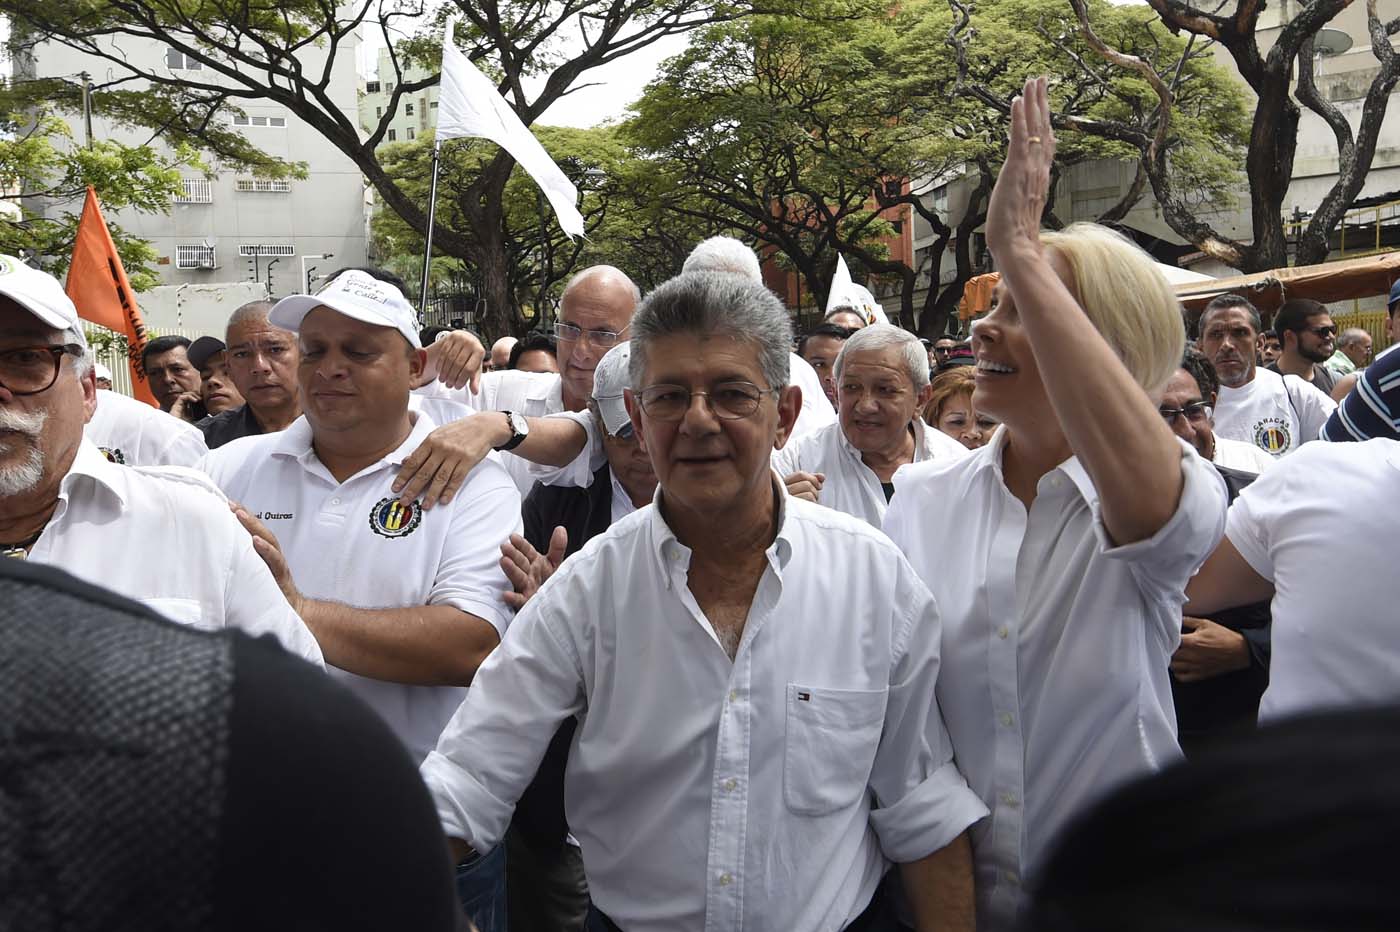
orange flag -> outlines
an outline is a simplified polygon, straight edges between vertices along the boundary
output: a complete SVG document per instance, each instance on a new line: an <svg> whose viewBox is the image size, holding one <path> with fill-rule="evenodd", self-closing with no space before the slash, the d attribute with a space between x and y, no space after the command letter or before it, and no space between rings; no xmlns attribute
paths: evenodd
<svg viewBox="0 0 1400 932"><path fill-rule="evenodd" d="M135 398L157 407L141 362L141 353L147 341L147 333L129 281L102 214L95 190L89 185L77 232L76 241L65 288L67 294L76 306L80 317L125 335L127 339L129 369Z"/></svg>

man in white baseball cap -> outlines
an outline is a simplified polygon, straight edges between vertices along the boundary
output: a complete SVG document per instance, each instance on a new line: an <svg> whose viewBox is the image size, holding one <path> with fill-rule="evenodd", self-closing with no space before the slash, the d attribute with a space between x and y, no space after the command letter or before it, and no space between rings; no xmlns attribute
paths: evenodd
<svg viewBox="0 0 1400 932"><path fill-rule="evenodd" d="M94 369L97 388L101 390L111 390L113 387L113 381L112 374L109 368L100 362L94 362Z"/></svg>
<svg viewBox="0 0 1400 932"><path fill-rule="evenodd" d="M60 566L73 575L136 599L177 622L205 629L232 627L274 635L285 648L319 664L320 648L289 604L220 493L202 475L187 469L131 468L110 462L83 431L99 400L92 365L76 310L56 280L10 257L0 255L0 550L7 556Z"/></svg>

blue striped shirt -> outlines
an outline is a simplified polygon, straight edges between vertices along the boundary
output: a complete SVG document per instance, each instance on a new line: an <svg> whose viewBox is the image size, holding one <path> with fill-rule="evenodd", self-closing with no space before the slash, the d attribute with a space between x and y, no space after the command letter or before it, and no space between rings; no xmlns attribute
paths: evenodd
<svg viewBox="0 0 1400 932"><path fill-rule="evenodd" d="M1332 414L1321 432L1322 439L1329 441L1362 441L1379 437L1400 440L1400 348L1383 354L1364 370L1351 391Z"/></svg>

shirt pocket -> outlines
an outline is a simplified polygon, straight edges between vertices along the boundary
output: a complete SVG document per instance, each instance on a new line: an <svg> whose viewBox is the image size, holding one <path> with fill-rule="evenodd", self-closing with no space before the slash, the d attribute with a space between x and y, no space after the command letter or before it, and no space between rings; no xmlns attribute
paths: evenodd
<svg viewBox="0 0 1400 932"><path fill-rule="evenodd" d="M818 816L836 812L854 804L866 790L882 731L888 690L859 690L820 688L788 683L787 688L787 711L784 752L784 798L788 808L796 814Z"/></svg>
<svg viewBox="0 0 1400 932"><path fill-rule="evenodd" d="M191 627L206 630L214 630L221 626L212 619L206 619L201 602L195 599L175 598L145 598L137 601L169 620Z"/></svg>

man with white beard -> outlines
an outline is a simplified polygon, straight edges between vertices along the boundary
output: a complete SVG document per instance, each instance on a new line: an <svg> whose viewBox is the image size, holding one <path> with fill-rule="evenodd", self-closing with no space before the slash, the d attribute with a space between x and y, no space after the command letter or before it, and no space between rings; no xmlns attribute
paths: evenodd
<svg viewBox="0 0 1400 932"><path fill-rule="evenodd" d="M55 279L8 256L0 256L0 550L5 556L56 565L82 579L134 598L174 621L204 629L238 627L254 634L272 634L289 650L321 666L321 649L286 599L219 491L199 473L175 467L143 468L112 464L84 434L84 425L94 412L97 392L86 340L76 309Z"/></svg>

